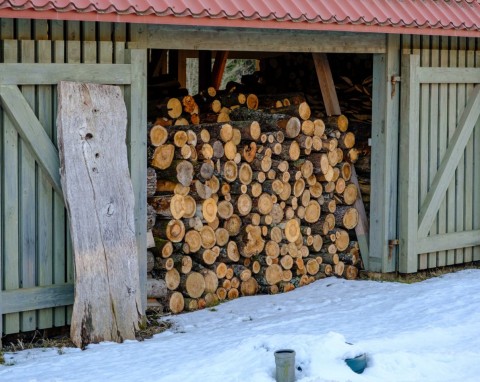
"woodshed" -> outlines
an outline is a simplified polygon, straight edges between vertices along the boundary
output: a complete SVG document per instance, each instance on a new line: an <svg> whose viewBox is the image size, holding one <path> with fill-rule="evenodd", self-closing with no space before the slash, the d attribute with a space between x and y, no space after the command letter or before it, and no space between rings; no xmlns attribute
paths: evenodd
<svg viewBox="0 0 480 382"><path fill-rule="evenodd" d="M3 335L68 325L74 294L74 266L66 213L60 184L58 151L56 147L56 84L62 80L118 85L122 88L128 113L127 141L132 181L136 199L135 219L141 284L145 310L147 302L147 105L148 65L159 51L173 52L167 66L185 87L187 58L220 57L219 52L228 52L231 58L265 58L274 54L300 53L372 57L372 78L370 144L371 148L370 199L368 234L360 244L363 266L368 271L409 273L448 265L469 263L480 260L480 8L478 1L390 1L338 2L318 1L313 5L306 1L288 2L278 9L270 2L259 1L255 9L246 5L242 8L212 0L208 7L189 7L181 1L166 1L154 7L145 2L126 2L121 6L106 0L94 4L75 1L48 3L33 0L17 2L0 1L0 300L0 323ZM328 104L328 96L323 94L324 103ZM333 70L336 63L329 59Z"/></svg>

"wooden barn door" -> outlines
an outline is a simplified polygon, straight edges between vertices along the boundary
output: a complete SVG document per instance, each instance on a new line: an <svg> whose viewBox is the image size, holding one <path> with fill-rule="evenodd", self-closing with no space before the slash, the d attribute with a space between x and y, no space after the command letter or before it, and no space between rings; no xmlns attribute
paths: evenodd
<svg viewBox="0 0 480 382"><path fill-rule="evenodd" d="M445 50L447 67L424 67L420 65L420 55L416 54L402 56L400 145L399 170L399 226L400 246L399 271L403 273L415 272L419 270L480 260L480 57L474 53L450 58Z"/></svg>
<svg viewBox="0 0 480 382"><path fill-rule="evenodd" d="M123 43L115 49L111 42L100 43L102 60L96 58L97 48L88 52L83 48L84 63L80 59L80 42L15 40L3 41L4 63L0 64L0 247L0 327L4 334L47 328L69 324L74 282L73 258L59 174L59 157L56 145L56 85L60 80L121 85L123 89L128 112L129 124L127 135L131 176L135 194L137 243L139 252L140 282L146 280L146 101L146 55L144 50L125 50ZM113 62L114 52L118 53L117 62ZM146 306L146 293L142 290L144 297Z"/></svg>

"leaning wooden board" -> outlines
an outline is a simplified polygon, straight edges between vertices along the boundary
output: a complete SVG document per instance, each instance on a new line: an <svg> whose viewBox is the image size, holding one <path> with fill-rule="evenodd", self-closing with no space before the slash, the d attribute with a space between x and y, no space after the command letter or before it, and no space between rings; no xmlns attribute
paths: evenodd
<svg viewBox="0 0 480 382"><path fill-rule="evenodd" d="M71 337L76 346L83 347L88 343L107 340L120 342L126 339L134 339L141 313L141 305L134 218L134 197L128 168L126 140L127 113L120 87L114 86L61 82L58 86L58 143L61 165L60 169L63 191L69 216L74 250L76 279L74 304L71 327Z"/></svg>

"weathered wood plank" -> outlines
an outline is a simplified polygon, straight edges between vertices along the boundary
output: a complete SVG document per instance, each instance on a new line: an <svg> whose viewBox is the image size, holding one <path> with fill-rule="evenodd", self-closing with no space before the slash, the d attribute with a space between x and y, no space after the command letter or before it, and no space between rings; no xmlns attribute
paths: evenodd
<svg viewBox="0 0 480 382"><path fill-rule="evenodd" d="M418 179L419 191L419 204L421 205L428 192L429 182L429 148L430 144L429 139L429 132L430 128L429 124L430 90L430 84L419 84L420 88L419 127L419 160L418 164L419 168ZM429 36L422 36L422 48L420 55L420 66L430 67L430 45ZM428 253L419 253L418 260L418 267L420 271L428 268Z"/></svg>
<svg viewBox="0 0 480 382"><path fill-rule="evenodd" d="M82 41L87 42L95 42L96 40L96 23L94 22L89 21L88 21L81 22L82 37Z"/></svg>
<svg viewBox="0 0 480 382"><path fill-rule="evenodd" d="M480 82L480 68L448 68L438 67L440 68L420 68L417 75L417 78L420 83L452 83L456 84L461 83L467 83L474 84Z"/></svg>
<svg viewBox="0 0 480 382"><path fill-rule="evenodd" d="M438 150L438 157L440 161L443 157L447 148L448 126L448 84L439 84L439 100L438 107L439 105ZM446 234L448 221L447 214L448 189L441 203L438 214L438 234ZM448 59L449 55L448 46L448 37L443 37L441 38L440 63L440 67L448 67L449 64ZM447 251L439 251L437 258L437 266L441 267L447 264Z"/></svg>
<svg viewBox="0 0 480 382"><path fill-rule="evenodd" d="M65 209L62 196L54 192L53 199L53 238L54 236L53 245L53 283L56 285L60 285L66 283L66 257L68 254L66 244L66 231L67 229ZM63 326L66 322L66 309L62 306L54 309L54 326ZM73 303L73 296L70 303Z"/></svg>
<svg viewBox="0 0 480 382"><path fill-rule="evenodd" d="M37 169L37 198L38 202L37 209L37 241L38 261L37 265L38 281L38 286L44 286L53 284L53 269L54 231L53 227L54 223L53 214L54 207L53 202L53 191L47 177L43 174L43 170ZM53 139L54 119L52 113L53 92L51 86L39 86L37 90L37 113L39 121L50 139ZM44 63L48 63L52 61L52 46L50 41L47 40L37 41L38 62ZM38 312L38 329L49 328L53 326L53 308L48 308Z"/></svg>
<svg viewBox="0 0 480 382"><path fill-rule="evenodd" d="M0 20L0 37L3 41L4 40L14 39L14 19L10 19L2 18Z"/></svg>
<svg viewBox="0 0 480 382"><path fill-rule="evenodd" d="M146 141L147 133L146 129L147 125L146 94L146 52L143 50L127 50L127 62L131 64L132 72L132 85L125 88L125 97L128 108L129 122L128 139L130 166L130 170L135 197L135 225L137 244L140 284L142 301L141 312L145 312L147 299L146 292L147 261L146 258L146 218L147 214L146 209L147 204L146 197L146 178L147 164L146 160L147 140Z"/></svg>
<svg viewBox="0 0 480 382"><path fill-rule="evenodd" d="M465 186L464 182L465 178L465 149L470 137L466 137L465 143L459 150L461 152L459 156L458 165L453 169L456 189L455 214L455 226L456 232L461 232L464 228L464 217L465 209L464 200ZM457 108L456 112L457 116L457 121L460 121L466 104L468 100L468 95L466 92L466 84L459 83L457 86L457 94L456 98L457 104ZM464 38L459 38L458 63L460 70L464 70L466 63L466 57L464 49L466 42ZM455 250L455 263L460 264L464 262L464 249L460 248ZM457 132L459 128L458 123L455 131ZM473 125L477 124L475 119Z"/></svg>
<svg viewBox="0 0 480 382"><path fill-rule="evenodd" d="M419 226L418 233L420 237L425 236L430 228L441 201L452 178L462 156L467 142L480 115L480 85L477 85L471 95L468 103L460 118L459 122L443 159L439 167L434 179L430 190L420 211L419 218Z"/></svg>
<svg viewBox="0 0 480 382"><path fill-rule="evenodd" d="M110 41L101 41L103 42L98 42L98 62L101 64L112 64L113 62L113 43Z"/></svg>
<svg viewBox="0 0 480 382"><path fill-rule="evenodd" d="M72 304L73 300L74 290L73 284L67 284L65 285L54 285L31 288L24 288L16 290L6 291L2 292L3 296L3 303L2 308L4 313L21 312L27 310L32 310L56 307Z"/></svg>
<svg viewBox="0 0 480 382"><path fill-rule="evenodd" d="M98 36L97 40L104 42L112 42L113 24L109 22L99 22L98 24L97 22L98 30Z"/></svg>
<svg viewBox="0 0 480 382"><path fill-rule="evenodd" d="M19 267L19 187L19 169L18 156L19 144L18 134L14 125L3 109L4 127L3 137L4 153L2 162L4 178L4 233L5 241L3 250L10 255L4 257L3 270L4 279L3 284L4 290L14 290L20 288ZM4 325L3 329L5 334L18 333L20 329L20 315L16 313L5 314ZM5 62L17 62L18 48L17 41L11 40L3 41L3 53Z"/></svg>
<svg viewBox="0 0 480 382"><path fill-rule="evenodd" d="M58 89L59 105L57 122L58 128L58 143L61 163L62 185L69 215L75 256L75 297L71 328L71 339L77 346L82 347L89 343L106 340L121 341L135 338L135 330L142 315L135 231L134 208L134 195L129 175L125 140L127 125L127 113L120 89L114 86L61 82ZM109 150L105 143L114 146L115 150Z"/></svg>
<svg viewBox="0 0 480 382"><path fill-rule="evenodd" d="M113 41L116 42L124 42L124 44L127 40L127 24L123 23L113 23Z"/></svg>
<svg viewBox="0 0 480 382"><path fill-rule="evenodd" d="M48 176L52 185L57 192L61 193L60 177L58 170L59 166L58 153L56 149L23 96L17 87L0 85L0 98L4 109L7 113L14 124L20 135L25 142L35 142L30 146L38 161Z"/></svg>
<svg viewBox="0 0 480 382"><path fill-rule="evenodd" d="M386 53L386 42L385 35L365 33L359 34L344 32L330 32L314 33L307 31L259 29L251 29L188 27L179 27L156 25L148 25L145 47L157 49L184 49L191 46L195 50L231 50L233 46L237 50L266 52L270 51L283 52L292 52L357 53Z"/></svg>
<svg viewBox="0 0 480 382"><path fill-rule="evenodd" d="M476 190L480 190L480 121L478 121L475 128L474 135L474 164L475 162L474 171L474 184L473 188ZM480 192L474 192L473 223L474 229L480 229ZM473 250L473 261L480 261L480 246L475 246ZM480 46L478 46L479 50L478 49L475 55L475 65L480 68Z"/></svg>
<svg viewBox="0 0 480 382"><path fill-rule="evenodd" d="M82 63L87 64L96 64L97 62L97 42L95 41L83 41L82 44Z"/></svg>
<svg viewBox="0 0 480 382"><path fill-rule="evenodd" d="M37 20L33 20L33 34L34 38L36 41L43 40L48 40L49 36L49 30L48 21L39 19Z"/></svg>
<svg viewBox="0 0 480 382"><path fill-rule="evenodd" d="M461 248L476 246L480 245L480 230L475 230L473 231L467 231L451 233L447 233L443 235L437 235L419 239L418 242L418 251L429 252L442 250L463 249Z"/></svg>
<svg viewBox="0 0 480 382"><path fill-rule="evenodd" d="M447 202L447 232L451 233L455 232L455 208L456 192L455 179L452 179L448 187ZM447 145L449 144L454 134L457 123L457 109L456 102L448 102L448 126ZM450 67L454 67L458 66L458 60L457 51L455 50L455 46L451 46L449 53L449 63ZM449 100L456 99L457 91L457 84L448 84L448 96ZM447 265L451 265L455 263L455 250L447 250Z"/></svg>
<svg viewBox="0 0 480 382"><path fill-rule="evenodd" d="M430 190L431 183L437 171L437 167L439 162L438 153L439 126L438 119L438 115L439 111L438 107L439 101L439 84L430 84L429 110L424 111L430 115L428 116L429 124L428 143L424 146L428 148L428 186ZM438 67L440 63L439 61L438 40L438 36L431 36L432 46L430 62L430 67ZM432 252L428 254L428 268L433 268L437 266L437 252ZM438 232L438 213L437 213L430 229L429 234L435 236ZM442 202L445 198L443 196Z"/></svg>
<svg viewBox="0 0 480 382"><path fill-rule="evenodd" d="M351 176L351 182L355 184L358 190L358 194L357 199L354 204L355 209L358 211L359 219L357 226L355 227L355 231L359 245L362 258L362 260L366 259L368 265L369 253L369 223L361 195L360 188L358 180L354 166L352 164L351 169L352 169ZM365 269L367 267L364 265Z"/></svg>
<svg viewBox="0 0 480 382"><path fill-rule="evenodd" d="M130 66L122 64L78 64L56 64L52 63L47 65L43 64L0 64L0 83L7 85L28 85L32 84L41 85L53 85L62 80L66 80L78 82L103 83L120 84L129 84L131 80ZM71 46L72 42L67 44Z"/></svg>
<svg viewBox="0 0 480 382"><path fill-rule="evenodd" d="M50 29L49 27L50 35L50 39L53 41L62 41L64 40L65 28L65 24L66 22L62 20L51 20L49 21Z"/></svg>
<svg viewBox="0 0 480 382"><path fill-rule="evenodd" d="M417 173L418 169L419 137L418 138L419 124L419 87L416 81L416 71L419 66L420 61L418 55L402 55L402 89L401 112L402 128L400 131L400 145L399 149L400 161L404 164L399 167L399 234L400 238L399 253L399 272L406 273L416 272L418 268L418 259L416 245L417 240L418 216L418 177L410 175Z"/></svg>
<svg viewBox="0 0 480 382"><path fill-rule="evenodd" d="M68 41L75 41L79 42L81 38L81 32L80 21L67 21L66 24L66 36L65 40Z"/></svg>
<svg viewBox="0 0 480 382"><path fill-rule="evenodd" d="M473 230L473 194L476 192L480 192L474 189L474 179L475 175L474 168L474 131L467 143L464 158L465 169L464 196L464 225L463 229L467 231ZM466 52L466 63L467 67L474 67L475 63L474 51L470 50ZM464 262L471 262L473 259L473 248L464 248ZM466 86L466 92L467 96L472 93L474 86L470 84Z"/></svg>
<svg viewBox="0 0 480 382"><path fill-rule="evenodd" d="M74 254L72 240L71 229L70 224L67 223L66 242L66 271L67 283L73 283L75 271L74 266ZM73 64L79 64L81 61L81 45L80 41L71 42L69 40L66 44L66 62ZM73 305L71 305L66 307L66 321L68 325L70 325L73 312Z"/></svg>
<svg viewBox="0 0 480 382"><path fill-rule="evenodd" d="M389 80L394 76L398 76L400 72L400 35L389 35L387 39L387 51L385 55L375 54L373 58L372 125L372 168L376 169L371 174L370 234L369 247L369 270L380 272L392 272L397 270L397 246L390 250L388 245L389 239L398 239L397 224L398 139L399 129L399 108L400 98L399 83L394 84Z"/></svg>
<svg viewBox="0 0 480 382"><path fill-rule="evenodd" d="M34 154L31 148L35 143L29 140L30 137L22 137L19 143L20 173L20 189L21 193L20 206L20 221L21 239L20 243L21 269L21 286L27 288L36 287L36 270L37 266L36 255L36 218L30 218L37 208L36 201L37 188L36 179L36 166ZM21 52L21 61L25 63L31 63L35 62L35 43L31 40L23 40L20 42ZM25 311L21 313L21 331L30 331L36 329L36 311ZM22 94L33 112L36 102L35 87L31 85L21 87Z"/></svg>
<svg viewBox="0 0 480 382"><path fill-rule="evenodd" d="M16 38L19 40L31 40L32 38L32 26L33 20L31 19L17 19L15 20L16 26Z"/></svg>
<svg viewBox="0 0 480 382"><path fill-rule="evenodd" d="M340 115L341 113L340 106L338 100L334 83L327 56L322 53L314 53L312 54L317 76L321 91L327 115Z"/></svg>

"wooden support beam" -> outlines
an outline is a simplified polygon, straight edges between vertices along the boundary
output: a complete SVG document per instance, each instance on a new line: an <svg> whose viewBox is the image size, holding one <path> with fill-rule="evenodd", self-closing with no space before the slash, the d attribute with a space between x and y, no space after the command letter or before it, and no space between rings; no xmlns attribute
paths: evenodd
<svg viewBox="0 0 480 382"><path fill-rule="evenodd" d="M212 55L211 51L200 51L199 54L198 78L199 90L203 89L207 89L210 85L212 81Z"/></svg>
<svg viewBox="0 0 480 382"><path fill-rule="evenodd" d="M334 83L327 56L323 53L313 53L312 55L323 99L326 110L327 116L336 115L340 115L341 111L336 92Z"/></svg>
<svg viewBox="0 0 480 382"><path fill-rule="evenodd" d="M318 79L327 113L329 115L340 115L341 111L332 76L327 56L324 54L312 53L316 69ZM359 194L355 206L359 214L359 222L355 229L360 248L362 258L368 259L369 255L369 245L368 240L369 236L368 221L357 180L357 187ZM352 167L352 182L356 177L356 173L353 164Z"/></svg>
<svg viewBox="0 0 480 382"><path fill-rule="evenodd" d="M352 170L351 177L351 181L356 185L358 190L358 194L357 199L354 204L355 209L358 211L359 216L359 220L357 225L355 229L356 234L362 256L363 264L365 269L368 269L368 265L369 255L368 251L369 249L369 222L367 217L365 208L362 197L358 180L354 165L352 163L351 170Z"/></svg>
<svg viewBox="0 0 480 382"><path fill-rule="evenodd" d="M229 55L229 51L217 51L215 58L215 60L212 72L212 79L211 84L215 89L219 89L223 76L227 61Z"/></svg>

